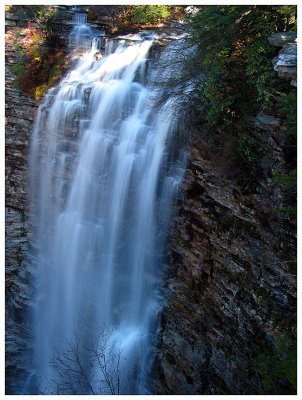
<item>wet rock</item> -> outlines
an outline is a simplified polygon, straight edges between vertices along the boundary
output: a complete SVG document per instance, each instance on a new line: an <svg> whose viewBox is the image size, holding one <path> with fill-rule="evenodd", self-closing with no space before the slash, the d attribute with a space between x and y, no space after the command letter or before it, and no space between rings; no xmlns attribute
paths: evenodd
<svg viewBox="0 0 302 400"><path fill-rule="evenodd" d="M96 52L94 56L96 60L98 60L102 58L103 57L101 52Z"/></svg>

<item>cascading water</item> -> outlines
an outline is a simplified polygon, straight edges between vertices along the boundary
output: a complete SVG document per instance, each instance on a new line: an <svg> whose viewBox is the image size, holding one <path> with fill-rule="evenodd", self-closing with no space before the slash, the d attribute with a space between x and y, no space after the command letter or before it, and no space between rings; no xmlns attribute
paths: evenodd
<svg viewBox="0 0 302 400"><path fill-rule="evenodd" d="M84 13L76 13L74 16L75 25L71 32L69 36L69 46L79 52L80 51L84 52L89 50L90 52L93 39L97 36L103 36L105 31L97 31L91 28L87 23L87 15Z"/></svg>
<svg viewBox="0 0 302 400"><path fill-rule="evenodd" d="M177 126L171 115L175 106L172 97L159 109L153 107L151 97L158 97L161 91L143 85L142 79L152 39L133 41L108 41L104 57L96 60L97 41L92 38L92 31L81 15L70 36L72 44L82 50L91 49L80 56L74 68L57 87L49 91L39 109L33 135L30 161L33 220L35 231L36 289L33 317L34 334L33 339L35 377L56 384L63 394L143 394L148 393L148 376L154 348L158 318L162 303L160 285L163 274L163 253L174 196L182 175L182 161L176 157L172 163L167 155ZM153 79L164 72L161 67L152 71ZM91 351L98 338L98 351ZM169 52L168 48L163 53L164 58ZM46 393L52 393L47 385Z"/></svg>

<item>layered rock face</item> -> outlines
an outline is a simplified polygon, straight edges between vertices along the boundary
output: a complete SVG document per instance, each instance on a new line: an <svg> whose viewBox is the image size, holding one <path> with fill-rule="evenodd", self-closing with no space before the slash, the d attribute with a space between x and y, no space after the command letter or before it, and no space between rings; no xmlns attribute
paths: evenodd
<svg viewBox="0 0 302 400"><path fill-rule="evenodd" d="M266 376L265 366L270 364L284 339L288 347L296 334L296 236L295 227L287 218L280 216L279 211L284 199L281 191L274 184L272 173L274 168L285 171L284 152L286 136L279 120L270 116L260 115L254 120L254 134L258 144L264 149L264 156L261 161L263 176L256 194L245 194L213 163L203 157L203 143L197 137L193 137L191 156L187 168L183 190L183 201L178 207L176 224L172 233L167 276L167 301L163 312L158 361L155 367L154 392L160 394L248 394L263 393L262 381ZM279 393L291 393L292 389L286 379L279 378L275 390ZM288 349L283 349L283 358L292 357L286 354Z"/></svg>
<svg viewBox="0 0 302 400"><path fill-rule="evenodd" d="M23 324L25 310L30 296L30 264L27 260L27 254L29 246L29 214L27 194L28 190L28 154L30 134L35 116L37 106L33 100L22 94L13 85L14 78L9 69L14 62L14 53L11 48L6 48L6 69L5 73L6 81L5 104L6 112L5 169L6 187L5 218L6 222L5 227L6 238L5 243L6 293L6 354L10 354L6 359L6 374L7 382L6 389L9 393L14 385L16 375L22 374L22 367L18 366L17 360L26 346L28 332Z"/></svg>

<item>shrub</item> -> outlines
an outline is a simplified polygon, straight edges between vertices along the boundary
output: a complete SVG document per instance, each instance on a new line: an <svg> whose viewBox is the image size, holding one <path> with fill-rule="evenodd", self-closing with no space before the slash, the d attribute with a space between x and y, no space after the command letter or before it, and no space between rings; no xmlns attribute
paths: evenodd
<svg viewBox="0 0 302 400"><path fill-rule="evenodd" d="M293 170L288 174L278 174L274 180L274 185L280 185L285 189L289 189L296 188L297 184L297 170Z"/></svg>
<svg viewBox="0 0 302 400"><path fill-rule="evenodd" d="M27 5L25 6L12 6L14 10L14 8L22 9L25 12L29 19L37 23L42 24L47 24L51 23L53 19L57 12L57 6L51 5Z"/></svg>
<svg viewBox="0 0 302 400"><path fill-rule="evenodd" d="M237 140L237 150L239 154L243 157L244 161L248 164L254 163L257 159L258 160L260 155L262 154L263 150L264 149L260 148L256 140L252 135L248 134L245 134Z"/></svg>
<svg viewBox="0 0 302 400"><path fill-rule="evenodd" d="M144 5L140 6L135 6L132 11L131 20L136 24L152 24L158 22L159 20L169 18L170 14L169 6L163 5Z"/></svg>
<svg viewBox="0 0 302 400"><path fill-rule="evenodd" d="M280 100L279 107L279 111L281 115L285 117L286 121L286 125L288 133L293 136L297 134L297 94L296 90L292 89L288 94L283 94Z"/></svg>
<svg viewBox="0 0 302 400"><path fill-rule="evenodd" d="M266 393L275 394L280 394L276 388L276 384L281 380L287 381L292 387L292 393L296 393L297 379L297 360L296 347L287 341L285 336L279 336L275 346L271 352L265 352L261 354L252 361L252 366L261 376L263 385Z"/></svg>
<svg viewBox="0 0 302 400"><path fill-rule="evenodd" d="M43 30L32 27L30 21L26 28L19 28L8 33L7 40L12 46L16 53L18 62L12 68L12 72L16 75L15 84L23 91L39 100L47 89L54 84L55 84L61 75L61 69L64 63L64 53L56 48L63 46L59 39L55 39L54 35L49 37Z"/></svg>

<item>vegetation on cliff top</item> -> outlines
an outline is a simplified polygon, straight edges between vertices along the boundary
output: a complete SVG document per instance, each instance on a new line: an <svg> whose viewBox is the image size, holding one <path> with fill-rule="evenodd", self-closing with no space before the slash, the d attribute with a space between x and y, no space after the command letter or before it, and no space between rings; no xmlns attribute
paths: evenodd
<svg viewBox="0 0 302 400"><path fill-rule="evenodd" d="M264 154L263 150L254 134L255 128L250 119L260 113L272 115L284 121L287 128L287 149L288 169L290 174L296 169L296 159L297 99L296 88L292 87L289 82L279 78L273 68L272 61L281 49L268 43L268 38L273 32L296 31L296 6L266 6L245 5L241 6L200 6L197 13L190 19L189 25L191 43L194 47L194 57L190 58L190 69L194 63L196 70L200 69L201 73L194 77L195 85L190 101L190 122L207 143L208 153L212 159L216 156L218 161L225 160L226 168L235 178L246 193L254 193L263 173L260 160ZM294 209L296 200L295 196L288 196L288 206Z"/></svg>
<svg viewBox="0 0 302 400"><path fill-rule="evenodd" d="M131 5L105 6L95 5L86 7L89 22L95 22L103 19L107 20L106 27L106 32L112 35L132 32L141 29L154 29L162 25L168 25L172 21L183 17L185 6L153 5Z"/></svg>
<svg viewBox="0 0 302 400"><path fill-rule="evenodd" d="M55 85L62 75L62 70L65 63L65 58L63 50L63 44L59 37L53 31L52 24L58 8L54 6L6 6L6 12L13 12L25 16L28 20L26 27L17 27L6 32L6 41L12 48L15 52L16 63L12 67L12 71L16 76L15 82L16 86L29 95L39 101L45 92L51 87Z"/></svg>
<svg viewBox="0 0 302 400"><path fill-rule="evenodd" d="M210 123L224 129L238 121L242 116L254 114L259 111L272 111L281 99L280 95L288 92L289 85L278 77L272 66L272 58L277 55L279 49L269 44L267 38L273 32L283 31L287 29L296 29L295 6L202 6L192 20L192 40L198 47L198 55L202 59L203 71L208 79L200 81L198 89L204 104L203 114Z"/></svg>

